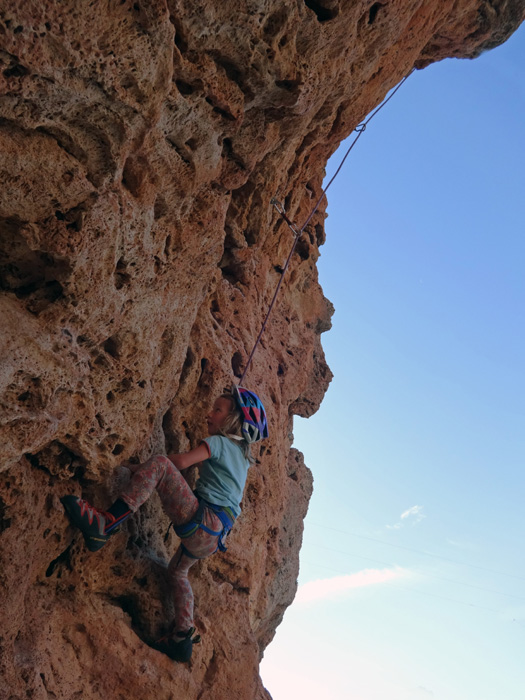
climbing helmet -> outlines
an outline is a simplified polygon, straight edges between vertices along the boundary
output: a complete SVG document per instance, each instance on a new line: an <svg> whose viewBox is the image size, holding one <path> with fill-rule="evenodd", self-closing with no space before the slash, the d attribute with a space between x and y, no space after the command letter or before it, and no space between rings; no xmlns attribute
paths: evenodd
<svg viewBox="0 0 525 700"><path fill-rule="evenodd" d="M244 439L249 443L253 443L268 437L268 427L266 413L263 404L256 394L240 386L236 386L234 392L237 403L243 414L243 422L241 430Z"/></svg>

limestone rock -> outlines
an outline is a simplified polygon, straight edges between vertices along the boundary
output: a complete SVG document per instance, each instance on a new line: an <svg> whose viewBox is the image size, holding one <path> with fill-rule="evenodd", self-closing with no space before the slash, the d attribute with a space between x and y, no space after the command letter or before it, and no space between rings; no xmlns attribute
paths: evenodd
<svg viewBox="0 0 525 700"><path fill-rule="evenodd" d="M316 263L324 237L324 203L302 236L274 311L245 382L262 396L268 410L272 437L256 449L239 520L226 553L201 562L192 570L202 644L196 648L191 667L175 664L149 646L169 616L163 572L176 544L155 496L98 555L89 554L65 518L58 498L66 493L83 494L105 508L115 496L125 472L117 468L123 459L195 446L206 430L203 417L212 398L242 373L291 246L291 234L269 203L278 192L291 218L301 225L320 195L325 163L337 146L405 74L446 56L471 57L505 40L524 18L523 0L404 0L385 2L331 0L190 2L186 0L26 0L16 3L0 0L0 433L2 448L0 462L0 700L98 698L184 699L268 698L258 674L258 662L295 593L303 522L313 481L298 451L291 449L293 414L308 416L316 411L331 378L319 338L330 326L331 307L318 284Z"/></svg>

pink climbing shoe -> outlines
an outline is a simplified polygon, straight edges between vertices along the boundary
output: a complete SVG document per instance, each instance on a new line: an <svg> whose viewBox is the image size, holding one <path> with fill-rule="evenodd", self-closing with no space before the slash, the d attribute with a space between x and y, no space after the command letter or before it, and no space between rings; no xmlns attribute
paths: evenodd
<svg viewBox="0 0 525 700"><path fill-rule="evenodd" d="M114 516L109 513L98 510L90 505L88 502L73 495L68 495L60 499L72 524L81 530L87 547L90 551L95 552L102 548L107 541L110 535L105 533L106 527L111 526L115 521Z"/></svg>

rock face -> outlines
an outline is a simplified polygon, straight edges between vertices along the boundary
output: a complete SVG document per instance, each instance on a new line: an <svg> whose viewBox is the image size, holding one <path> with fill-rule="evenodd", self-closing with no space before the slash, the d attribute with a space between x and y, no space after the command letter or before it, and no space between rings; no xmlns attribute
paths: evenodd
<svg viewBox="0 0 525 700"><path fill-rule="evenodd" d="M319 336L330 327L331 306L317 282L316 263L324 237L323 206L302 235L276 306L245 382L262 396L269 413L271 437L256 450L240 517L227 552L204 561L192 569L201 642L190 667L175 664L149 646L169 615L163 573L177 538L162 538L168 524L155 495L99 554L90 554L65 519L59 498L66 493L83 494L105 508L128 473L118 465L126 457L192 448L205 433L204 415L211 400L242 373L293 239L269 201L278 192L292 218L301 224L320 195L324 164L340 142L409 70L448 56L473 57L505 40L524 18L524 0L309 0L283 3L272 0L206 2L182 0L26 0L16 3L0 0L0 404L1 408L0 499L0 700L132 698L183 699L268 698L258 675L258 662L295 593L303 520L312 488L312 476L291 444L293 415L309 416L318 408L330 378Z"/></svg>

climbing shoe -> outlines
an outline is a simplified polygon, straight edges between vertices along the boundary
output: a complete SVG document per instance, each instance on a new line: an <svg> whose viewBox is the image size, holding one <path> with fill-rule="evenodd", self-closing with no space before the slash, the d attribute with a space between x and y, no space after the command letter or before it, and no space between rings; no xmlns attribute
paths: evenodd
<svg viewBox="0 0 525 700"><path fill-rule="evenodd" d="M90 505L88 502L72 495L68 495L60 499L72 524L81 530L87 547L90 551L95 552L102 548L112 533L106 534L105 529L113 524L116 519L109 513L98 510Z"/></svg>
<svg viewBox="0 0 525 700"><path fill-rule="evenodd" d="M200 635L194 635L195 631L194 626L185 633L178 633L169 635L158 640L153 648L165 654L174 661L183 662L187 662L191 659L192 653L193 645L199 643L201 639Z"/></svg>

